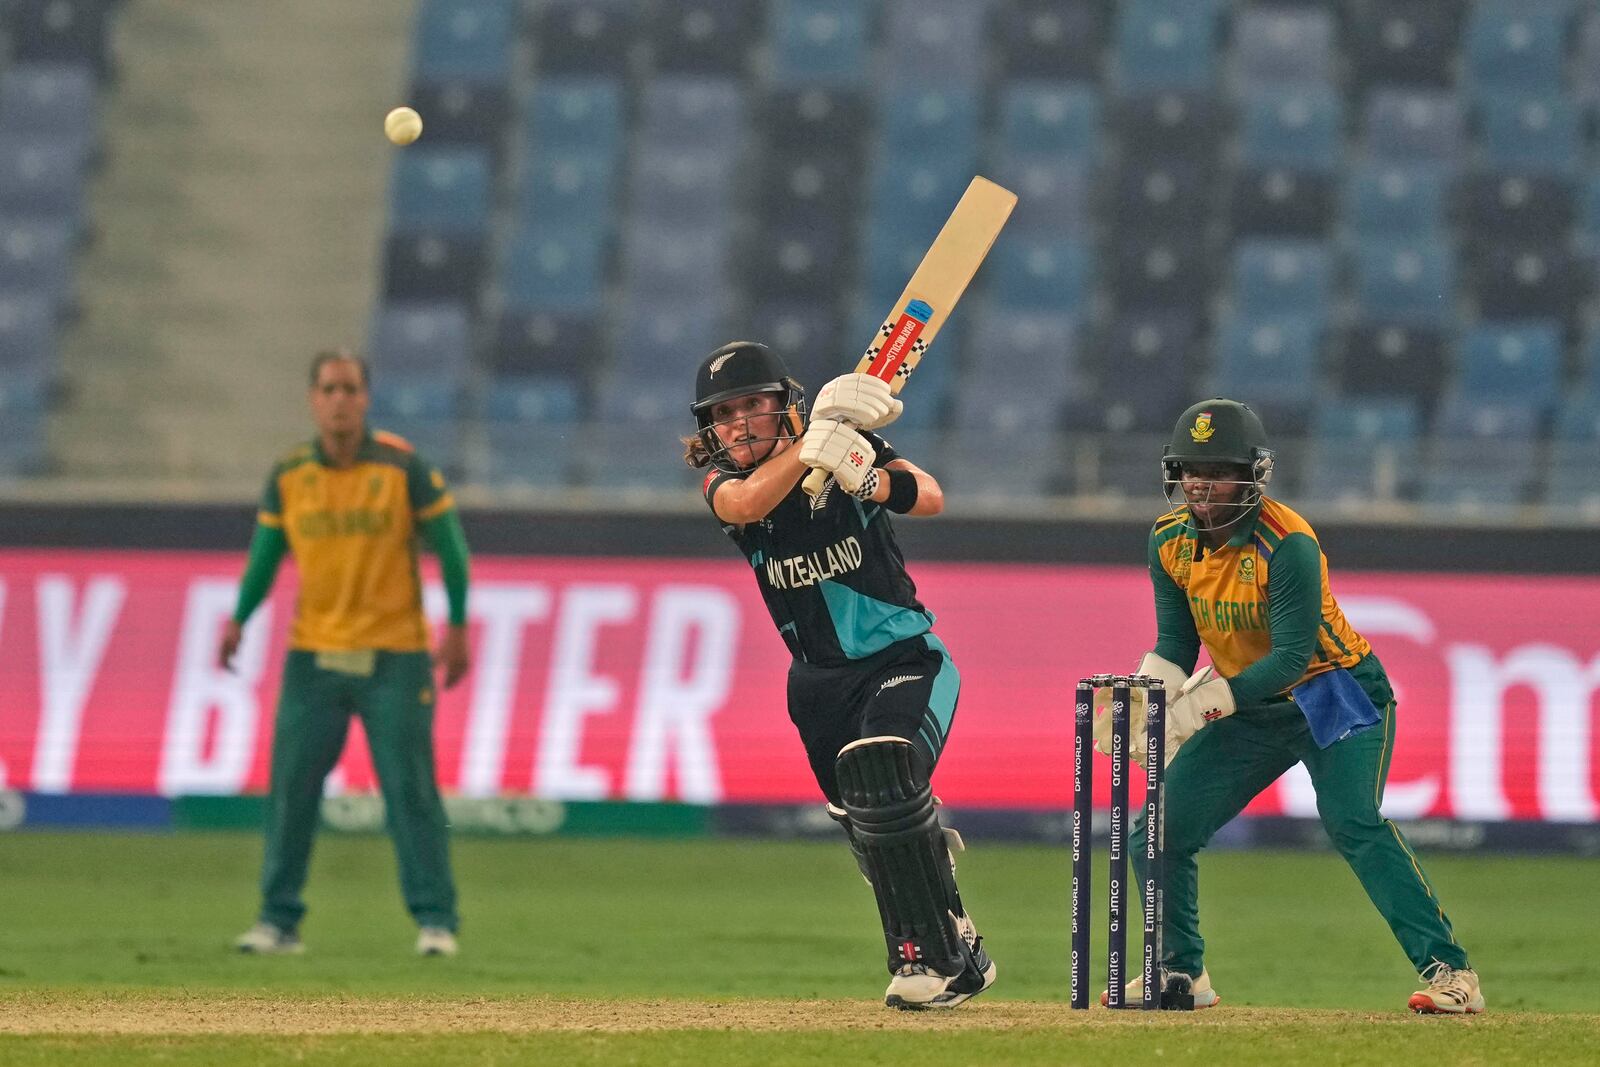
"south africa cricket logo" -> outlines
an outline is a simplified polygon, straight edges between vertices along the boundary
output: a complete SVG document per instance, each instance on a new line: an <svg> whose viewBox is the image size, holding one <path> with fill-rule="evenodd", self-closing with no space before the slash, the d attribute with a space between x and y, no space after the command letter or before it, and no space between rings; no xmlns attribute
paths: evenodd
<svg viewBox="0 0 1600 1067"><path fill-rule="evenodd" d="M1198 443L1203 443L1209 440L1216 432L1212 424L1212 412L1203 412L1197 415L1194 425L1190 431L1192 439Z"/></svg>
<svg viewBox="0 0 1600 1067"><path fill-rule="evenodd" d="M1241 560L1238 570L1238 579L1241 583L1254 584L1256 579L1255 559L1248 556Z"/></svg>

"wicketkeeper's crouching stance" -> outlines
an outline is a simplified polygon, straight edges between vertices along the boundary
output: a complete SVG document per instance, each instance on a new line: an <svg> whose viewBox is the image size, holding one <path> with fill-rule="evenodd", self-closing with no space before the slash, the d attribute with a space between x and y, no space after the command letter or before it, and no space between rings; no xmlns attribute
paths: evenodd
<svg viewBox="0 0 1600 1067"><path fill-rule="evenodd" d="M939 825L930 780L953 721L960 679L945 645L930 631L935 617L920 604L894 536L889 514L932 515L943 509L939 484L870 432L897 417L901 407L884 381L862 374L844 375L821 388L813 418L806 424L804 392L776 355L762 345L738 341L713 352L699 368L693 409L699 432L685 439L687 462L712 468L703 485L705 499L750 564L774 622L793 656L788 682L788 707L832 816L844 828L861 872L874 889L886 937L890 981L884 1000L892 1008L917 1009L955 1006L992 985L996 971L957 892L950 845L960 848L960 838ZM831 475L821 493L808 498L800 483L813 466Z"/></svg>

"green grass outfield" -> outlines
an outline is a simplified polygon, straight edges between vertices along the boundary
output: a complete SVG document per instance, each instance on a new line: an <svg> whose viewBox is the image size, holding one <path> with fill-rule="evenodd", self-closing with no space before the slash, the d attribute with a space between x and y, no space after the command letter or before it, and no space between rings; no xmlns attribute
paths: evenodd
<svg viewBox="0 0 1600 1067"><path fill-rule="evenodd" d="M1484 980L1490 1013L1475 1019L1414 1018L1403 1010L1415 977L1349 871L1331 854L1217 852L1202 857L1202 909L1210 969L1225 1006L1192 1016L1066 1010L1067 858L1063 849L974 844L962 861L963 892L1001 970L996 988L969 1006L933 1017L890 1012L877 1002L885 982L874 906L842 844L596 839L458 840L455 851L463 899L463 954L454 960L415 958L385 839L325 835L313 866L304 957L254 958L232 955L227 943L253 919L259 839L248 834L140 835L20 833L0 836L0 876L6 914L0 930L0 1064L34 1064L698 1064L936 1064L1146 1062L1164 1056L1213 1056L1228 1064L1593 1062L1600 1045L1600 928L1588 917L1600 867L1593 859L1427 856L1427 866ZM1096 948L1104 950L1103 877L1097 877Z"/></svg>

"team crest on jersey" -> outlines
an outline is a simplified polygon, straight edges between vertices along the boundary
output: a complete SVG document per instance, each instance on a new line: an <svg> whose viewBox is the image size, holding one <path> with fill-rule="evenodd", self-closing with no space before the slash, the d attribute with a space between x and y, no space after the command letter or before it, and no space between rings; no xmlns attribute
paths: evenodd
<svg viewBox="0 0 1600 1067"><path fill-rule="evenodd" d="M816 512L825 509L832 492L836 484L835 478L829 477L826 482L823 489L809 500L811 511Z"/></svg>
<svg viewBox="0 0 1600 1067"><path fill-rule="evenodd" d="M1216 432L1212 424L1212 412L1201 412L1196 418L1194 425L1190 431L1192 439L1198 443L1203 443L1209 440Z"/></svg>
<svg viewBox="0 0 1600 1067"><path fill-rule="evenodd" d="M1247 556L1241 560L1238 570L1238 581L1246 584L1255 584L1256 578L1255 557Z"/></svg>

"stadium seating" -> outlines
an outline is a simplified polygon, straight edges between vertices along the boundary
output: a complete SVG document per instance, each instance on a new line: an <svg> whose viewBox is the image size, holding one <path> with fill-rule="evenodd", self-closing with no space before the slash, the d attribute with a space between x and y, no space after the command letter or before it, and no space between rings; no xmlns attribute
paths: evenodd
<svg viewBox="0 0 1600 1067"><path fill-rule="evenodd" d="M917 382L899 431L970 486L982 481L938 436L1000 404L994 429L1034 458L1009 491L1149 492L1148 470L1122 458L1204 388L1254 400L1278 425L1309 434L1303 486L1332 499L1418 501L1443 512L1554 500L1555 470L1571 481L1584 436L1578 399L1600 384L1600 362L1579 341L1592 328L1600 222L1592 127L1600 115L1600 13L1564 0L1125 0L698 0L644 6L623 0L422 0L411 68L431 140L397 157L383 257L387 309L450 303L466 315L465 406L482 420L457 432L488 447L471 469L503 485L674 486L687 370L709 347L738 333L772 342L810 390L840 369L882 316L973 173L990 174L1020 193L1019 207ZM62 232L79 232L83 161L58 140L67 127L94 129L93 58L37 55L1 74L0 214L49 239L0 247L0 288L62 289ZM979 370L997 348L1024 362L1041 387L1017 398ZM1462 473L1497 434L1516 442L1494 479ZM597 418L663 444L640 460L588 423Z"/></svg>

